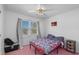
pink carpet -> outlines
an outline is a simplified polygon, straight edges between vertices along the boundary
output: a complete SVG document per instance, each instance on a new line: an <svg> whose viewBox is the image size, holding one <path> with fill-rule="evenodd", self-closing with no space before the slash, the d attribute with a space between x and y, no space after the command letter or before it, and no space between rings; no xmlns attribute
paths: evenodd
<svg viewBox="0 0 79 59"><path fill-rule="evenodd" d="M16 50L8 53L5 54L7 55L35 55L33 46L30 50L29 45L27 45L25 46L21 49ZM58 55L79 55L77 53L73 54L74 53L69 52L62 48L59 48L59 52ZM56 51L54 51L49 55L57 55ZM38 52L37 55L40 55Z"/></svg>

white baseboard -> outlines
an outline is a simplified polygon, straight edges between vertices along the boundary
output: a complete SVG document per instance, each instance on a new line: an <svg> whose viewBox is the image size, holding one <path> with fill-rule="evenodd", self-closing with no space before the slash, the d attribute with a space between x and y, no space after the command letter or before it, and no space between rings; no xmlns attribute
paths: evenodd
<svg viewBox="0 0 79 59"><path fill-rule="evenodd" d="M20 49L23 49L23 46L20 46Z"/></svg>
<svg viewBox="0 0 79 59"><path fill-rule="evenodd" d="M5 55L5 53L1 52L0 51L0 55Z"/></svg>

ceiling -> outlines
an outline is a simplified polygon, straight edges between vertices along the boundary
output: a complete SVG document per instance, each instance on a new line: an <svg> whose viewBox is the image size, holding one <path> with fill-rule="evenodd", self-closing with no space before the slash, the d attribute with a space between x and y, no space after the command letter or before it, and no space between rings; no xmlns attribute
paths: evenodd
<svg viewBox="0 0 79 59"><path fill-rule="evenodd" d="M53 16L63 13L73 10L79 8L79 4L41 4L41 6L45 7L47 10L46 14L45 12L46 16L41 16L38 18L43 17L41 18L46 18L47 16L47 18L51 16ZM35 10L38 6L40 4L5 4L4 6L6 10L10 10L16 12L26 15L34 17L39 17L34 13L27 12L30 10Z"/></svg>

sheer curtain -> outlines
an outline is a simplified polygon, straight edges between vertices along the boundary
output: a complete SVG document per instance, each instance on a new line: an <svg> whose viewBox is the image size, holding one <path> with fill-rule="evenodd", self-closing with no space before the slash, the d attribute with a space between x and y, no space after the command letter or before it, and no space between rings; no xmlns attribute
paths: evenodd
<svg viewBox="0 0 79 59"><path fill-rule="evenodd" d="M17 33L16 31L17 35L17 41L19 44L21 49L23 46L23 42L22 37L22 33L21 29L22 31L21 26L21 21L23 21L19 18L18 17L17 26Z"/></svg>
<svg viewBox="0 0 79 59"><path fill-rule="evenodd" d="M40 25L39 21L37 22L38 26L38 34L37 38L40 38L41 36L40 29Z"/></svg>

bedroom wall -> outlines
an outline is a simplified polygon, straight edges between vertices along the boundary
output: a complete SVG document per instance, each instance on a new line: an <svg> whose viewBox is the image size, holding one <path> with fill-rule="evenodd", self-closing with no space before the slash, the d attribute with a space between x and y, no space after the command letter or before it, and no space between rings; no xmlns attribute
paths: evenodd
<svg viewBox="0 0 79 59"><path fill-rule="evenodd" d="M46 37L47 36L46 33L47 32L46 29L47 31L46 27L47 23L46 22L47 19L41 19L40 21L40 25L41 37Z"/></svg>
<svg viewBox="0 0 79 59"><path fill-rule="evenodd" d="M3 38L4 34L3 29L4 28L3 24L4 18L3 20L4 14L4 10L3 5L0 5L0 12L1 10L0 17L0 54L4 54L4 48L3 50L4 45L3 41L4 42Z"/></svg>
<svg viewBox="0 0 79 59"><path fill-rule="evenodd" d="M38 21L39 20L38 19L31 17L25 16L27 15L20 14L16 12L8 11L10 10L5 10L5 39L7 37L11 38L14 42L17 42L16 31L16 25L18 18L26 19L30 19L34 21ZM33 39L35 39L37 38L33 35L29 36L23 36L24 38L23 37L21 41L23 42L23 46L24 45L28 44L29 41ZM43 33L43 29L41 28L43 28L41 24L40 26L40 31L41 29L40 33L41 31L41 35L45 35ZM42 21L39 21L42 25L43 24Z"/></svg>
<svg viewBox="0 0 79 59"><path fill-rule="evenodd" d="M48 23L47 27L47 31L48 29L47 34L49 33L53 34L57 36L64 36L66 41L66 39L68 39L75 40L77 44L76 45L76 49L78 53L79 51L79 7L78 9L72 10L69 12L68 12L61 14L55 16L50 18L51 19L47 20L47 25ZM52 21L57 21L57 24L59 25L55 26L51 26L51 22L54 22Z"/></svg>

